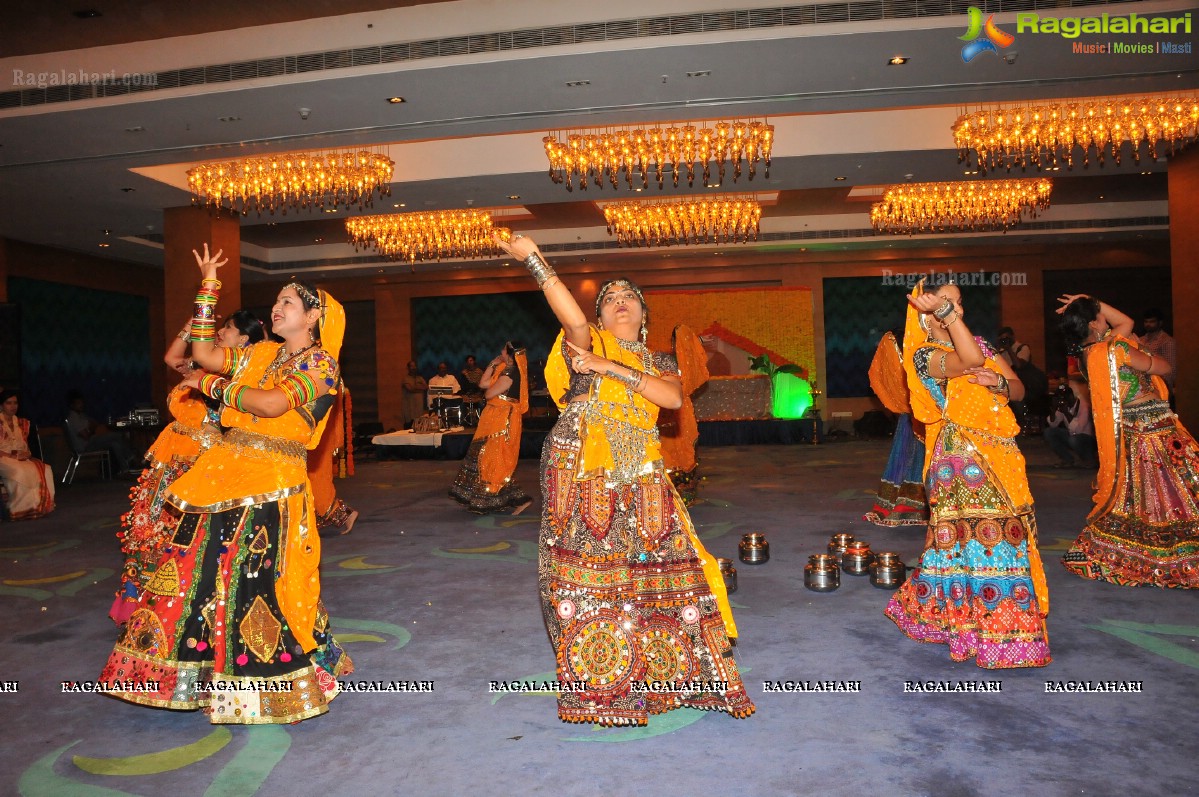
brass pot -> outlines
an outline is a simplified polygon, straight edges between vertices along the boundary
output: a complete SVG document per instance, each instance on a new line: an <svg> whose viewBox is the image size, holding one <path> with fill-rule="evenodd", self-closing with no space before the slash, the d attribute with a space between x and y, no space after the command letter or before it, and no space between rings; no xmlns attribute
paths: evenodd
<svg viewBox="0 0 1199 797"><path fill-rule="evenodd" d="M718 558L717 560L719 567L727 593L731 594L737 591L737 572L731 560L726 558Z"/></svg>
<svg viewBox="0 0 1199 797"><path fill-rule="evenodd" d="M906 568L898 553L888 552L879 552L870 571L870 581L872 585L881 589L894 589L900 586L906 579Z"/></svg>
<svg viewBox="0 0 1199 797"><path fill-rule="evenodd" d="M854 535L847 533L839 533L832 536L828 545L828 553L839 558L845 553L847 546L855 540Z"/></svg>
<svg viewBox="0 0 1199 797"><path fill-rule="evenodd" d="M846 573L856 576L867 575L870 571L870 567L874 559L869 544L863 541L854 541L849 544L841 558L842 568Z"/></svg>
<svg viewBox="0 0 1199 797"><path fill-rule="evenodd" d="M840 572L836 557L826 554L815 554L809 557L809 564L804 567L804 584L808 589L819 592L830 592L837 589L840 585Z"/></svg>
<svg viewBox="0 0 1199 797"><path fill-rule="evenodd" d="M744 534L739 544L739 557L742 562L748 564L762 564L769 560L769 544L764 535L758 532Z"/></svg>

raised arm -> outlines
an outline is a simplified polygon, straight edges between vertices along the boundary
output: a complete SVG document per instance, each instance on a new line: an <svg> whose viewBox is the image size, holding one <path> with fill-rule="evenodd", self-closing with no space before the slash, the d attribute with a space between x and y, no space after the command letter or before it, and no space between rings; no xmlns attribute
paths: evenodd
<svg viewBox="0 0 1199 797"><path fill-rule="evenodd" d="M205 243L203 256L193 249L202 277L202 283L196 298L193 317L191 324L192 358L200 367L207 371L220 372L224 366L225 358L222 349L216 345L215 336L216 315L215 310L221 284L216 277L217 270L228 261L220 258L224 250L218 250L215 255L211 255Z"/></svg>
<svg viewBox="0 0 1199 797"><path fill-rule="evenodd" d="M908 301L919 311L929 315L928 323L941 325L949 335L955 350L931 358L929 365L931 375L938 378L953 378L966 373L969 369L983 366L985 358L981 349L962 320L952 302L936 294L926 293L916 297L908 297Z"/></svg>
<svg viewBox="0 0 1199 797"><path fill-rule="evenodd" d="M546 261L534 241L526 236L518 235L506 242L496 234L494 239L498 247L513 257L523 262L537 281L544 294L549 305L562 327L566 339L577 346L590 348L591 342L589 325L586 316L573 296Z"/></svg>

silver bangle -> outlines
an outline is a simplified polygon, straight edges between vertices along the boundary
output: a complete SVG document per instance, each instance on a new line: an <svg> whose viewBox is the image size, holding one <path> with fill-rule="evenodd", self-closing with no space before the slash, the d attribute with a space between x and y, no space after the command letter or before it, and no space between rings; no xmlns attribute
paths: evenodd
<svg viewBox="0 0 1199 797"><path fill-rule="evenodd" d="M525 258L524 262L527 268L537 282L539 288L552 277L557 276L555 271L541 257L538 253L534 252Z"/></svg>
<svg viewBox="0 0 1199 797"><path fill-rule="evenodd" d="M943 321L954 311L954 305L949 300L945 300L945 302L933 312L934 318L939 321Z"/></svg>
<svg viewBox="0 0 1199 797"><path fill-rule="evenodd" d="M631 390L636 391L642 380L647 374L637 369L630 368L630 373L626 375L612 371L606 372L609 377L624 384Z"/></svg>

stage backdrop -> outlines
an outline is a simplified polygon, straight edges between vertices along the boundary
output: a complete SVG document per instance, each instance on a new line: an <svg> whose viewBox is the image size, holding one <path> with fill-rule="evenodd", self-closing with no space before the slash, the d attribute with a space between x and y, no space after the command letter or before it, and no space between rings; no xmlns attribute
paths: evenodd
<svg viewBox="0 0 1199 797"><path fill-rule="evenodd" d="M560 327L540 290L527 292L416 298L411 303L415 356L420 372L428 377L435 374L439 361L447 361L451 373L460 377L466 355L474 355L480 368L498 355L508 339L527 347L531 386L544 386L543 370L546 357ZM402 370L406 364L397 362L396 367Z"/></svg>
<svg viewBox="0 0 1199 797"><path fill-rule="evenodd" d="M868 370L879 341L886 330L894 331L901 340L907 304L906 296L912 288L905 284L890 284L881 277L850 277L846 278L825 278L823 282L825 342L826 346L827 394L830 398L868 397L873 395L868 378ZM981 275L977 273L962 275L976 281L994 281L993 286L962 285L961 290L966 323L973 333L992 342L999 327L999 274Z"/></svg>
<svg viewBox="0 0 1199 797"><path fill-rule="evenodd" d="M792 363L809 372L814 368L813 317L811 289L806 287L775 287L708 290L646 291L646 300L650 310L650 347L659 350L671 350L670 336L675 326L683 322L699 334L712 334L753 354L767 353L776 365Z"/></svg>
<svg viewBox="0 0 1199 797"><path fill-rule="evenodd" d="M150 361L149 303L148 298L23 278L11 278L8 283L9 299L21 307L22 413L42 426L61 424L66 414L66 393L74 388L85 394L87 414L102 422L110 416L123 415L138 405L152 405L150 367L165 367Z"/></svg>

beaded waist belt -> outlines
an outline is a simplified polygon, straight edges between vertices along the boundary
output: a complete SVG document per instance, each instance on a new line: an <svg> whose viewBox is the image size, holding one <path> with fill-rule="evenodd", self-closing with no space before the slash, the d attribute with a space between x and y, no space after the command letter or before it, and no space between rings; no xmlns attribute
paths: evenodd
<svg viewBox="0 0 1199 797"><path fill-rule="evenodd" d="M225 444L242 453L252 456L270 455L287 457L302 460L306 459L307 452L304 445L300 442L274 437L252 432L239 428L231 428L225 432L224 438Z"/></svg>
<svg viewBox="0 0 1199 797"><path fill-rule="evenodd" d="M1122 420L1130 423L1151 421L1158 420L1173 414L1167 401L1156 399L1130 406L1124 406L1122 413Z"/></svg>

